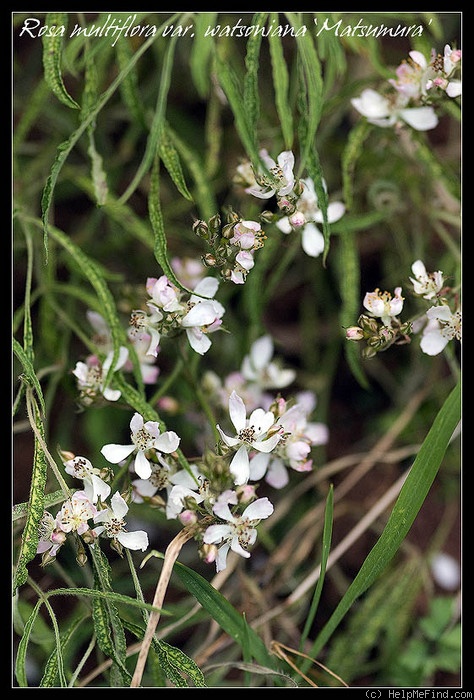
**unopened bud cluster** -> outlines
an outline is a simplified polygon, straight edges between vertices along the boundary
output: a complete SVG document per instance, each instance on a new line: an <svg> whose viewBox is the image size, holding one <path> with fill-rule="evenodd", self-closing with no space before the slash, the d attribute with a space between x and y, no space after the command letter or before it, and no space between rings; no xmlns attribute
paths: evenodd
<svg viewBox="0 0 474 700"><path fill-rule="evenodd" d="M393 318L390 326L382 324L375 318L362 314L357 321L358 325L350 327L346 329L346 339L354 341L365 341L366 345L362 351L362 355L365 359L369 359L373 357L379 352L386 350L394 344L400 345L405 344L410 342L410 336L412 329L410 321L399 325L397 320Z"/></svg>
<svg viewBox="0 0 474 700"><path fill-rule="evenodd" d="M212 217L208 221L198 220L193 223L193 231L208 244L210 251L203 255L201 259L206 266L217 269L224 280L229 280L236 284L243 284L249 271L254 267L254 252L263 247L266 236L259 222L243 219L229 207L224 223L219 213ZM261 221L268 221L268 212L262 212Z"/></svg>

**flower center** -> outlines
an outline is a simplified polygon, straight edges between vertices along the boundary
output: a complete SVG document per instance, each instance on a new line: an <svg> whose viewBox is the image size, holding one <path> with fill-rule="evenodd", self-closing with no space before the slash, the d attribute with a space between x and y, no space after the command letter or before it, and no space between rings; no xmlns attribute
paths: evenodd
<svg viewBox="0 0 474 700"><path fill-rule="evenodd" d="M241 430L238 436L239 439L244 442L251 443L254 441L256 435L255 430L253 426L249 426Z"/></svg>
<svg viewBox="0 0 474 700"><path fill-rule="evenodd" d="M132 439L134 443L139 451L145 451L150 448L154 447L154 437L144 428L142 428L136 432L132 435Z"/></svg>
<svg viewBox="0 0 474 700"><path fill-rule="evenodd" d="M125 521L115 518L111 518L109 522L105 524L105 530L109 538L114 538L119 532L123 530L125 525Z"/></svg>

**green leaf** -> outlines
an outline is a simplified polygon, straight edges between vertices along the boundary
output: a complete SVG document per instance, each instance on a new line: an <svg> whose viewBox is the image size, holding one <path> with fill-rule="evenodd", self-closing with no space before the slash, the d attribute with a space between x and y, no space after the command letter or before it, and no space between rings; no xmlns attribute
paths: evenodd
<svg viewBox="0 0 474 700"><path fill-rule="evenodd" d="M80 108L78 104L69 94L66 89L62 78L61 69L61 58L63 39L62 34L54 32L48 32L42 36L43 46L43 62L45 81L55 95L62 103L71 108L76 109ZM58 13L47 13L45 20L45 24L49 27L67 27L67 20L68 16L66 12Z"/></svg>
<svg viewBox="0 0 474 700"><path fill-rule="evenodd" d="M20 550L16 569L13 581L14 590L25 583L28 577L27 564L36 557L39 540L39 525L44 513L44 497L47 478L47 462L43 450L35 436L35 447L33 463L33 471L31 479L27 514L25 526L22 534ZM33 398L31 398L36 426L43 439L45 434L43 423L40 417L39 410Z"/></svg>
<svg viewBox="0 0 474 700"><path fill-rule="evenodd" d="M45 413L45 407L44 398L41 386L37 377L33 366L28 356L23 348L17 340L13 337L12 341L12 345L14 353L22 365L24 373L20 378L28 385L34 389L40 403L43 414Z"/></svg>
<svg viewBox="0 0 474 700"><path fill-rule="evenodd" d="M387 523L381 535L363 563L358 573L328 621L316 639L310 655L315 657L327 642L353 604L374 582L392 559L408 533L422 505L435 478L454 431L460 419L460 401L461 385L459 381L450 393L434 421L424 441L400 492Z"/></svg>
<svg viewBox="0 0 474 700"><path fill-rule="evenodd" d="M209 93L210 85L210 76L211 72L209 66L212 57L213 43L213 37L205 35L207 28L215 26L218 12L197 12L195 15L195 34L190 55L190 64L191 76L199 94L202 99L206 98Z"/></svg>
<svg viewBox="0 0 474 700"><path fill-rule="evenodd" d="M154 251L156 259L167 278L180 289L192 295L192 291L183 286L176 276L169 262L167 252L167 243L162 214L160 200L159 167L159 158L156 156L151 175L150 184L150 190L148 202L150 220L155 237L155 242Z"/></svg>
<svg viewBox="0 0 474 700"><path fill-rule="evenodd" d="M242 614L237 611L228 601L201 576L181 563L175 562L175 570L186 588L207 611L226 633L230 635L243 649L245 640L248 640L251 656L260 664L276 670L275 659L267 650L266 646L258 635L248 624Z"/></svg>
<svg viewBox="0 0 474 700"><path fill-rule="evenodd" d="M262 39L261 34L257 33L250 36L247 42L247 49L245 59L245 63L247 71L244 77L243 96L243 100L245 107L247 122L255 125L255 135L257 132L256 126L260 116L260 100L258 82L258 71L260 63L259 57ZM254 26L263 26L266 19L267 13L257 13L252 17L251 24ZM255 148L257 148L256 141L255 142Z"/></svg>
<svg viewBox="0 0 474 700"><path fill-rule="evenodd" d="M353 206L353 195L354 187L353 183L355 167L362 152L363 143L368 137L372 130L372 125L363 118L350 131L342 156L343 197L347 210L351 210Z"/></svg>
<svg viewBox="0 0 474 700"><path fill-rule="evenodd" d="M173 143L169 133L169 126L166 125L162 133L158 151L161 158L171 178L182 196L192 202L193 198L189 190L184 177L178 153Z"/></svg>
<svg viewBox="0 0 474 700"><path fill-rule="evenodd" d="M289 77L287 65L285 60L281 38L277 35L269 34L269 45L272 68L273 82L275 93L275 100L277 112L279 117L286 150L291 150L294 138L294 133L293 118L289 98ZM271 21L278 24L278 13L271 13Z"/></svg>

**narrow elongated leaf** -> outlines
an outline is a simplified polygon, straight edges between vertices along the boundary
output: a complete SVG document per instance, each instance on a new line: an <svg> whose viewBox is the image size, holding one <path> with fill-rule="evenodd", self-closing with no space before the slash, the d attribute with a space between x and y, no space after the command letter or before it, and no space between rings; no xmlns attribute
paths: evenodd
<svg viewBox="0 0 474 700"><path fill-rule="evenodd" d="M170 176L180 193L184 197L189 201L193 201L193 198L189 190L184 177L181 164L178 153L170 137L168 124L162 131L161 140L159 146L159 155L163 162Z"/></svg>
<svg viewBox="0 0 474 700"><path fill-rule="evenodd" d="M61 58L63 41L63 37L58 29L61 27L67 27L68 19L67 13L63 12L57 13L50 13L46 15L45 24L49 27L55 27L56 31L48 32L42 37L43 45L43 61L45 81L58 99L67 106L74 109L78 109L79 105L68 93L63 81L61 69Z"/></svg>
<svg viewBox="0 0 474 700"><path fill-rule="evenodd" d="M23 381L34 389L38 398L43 414L45 413L45 406L43 392L35 371L30 359L25 351L18 341L14 337L12 340L12 345L14 353L22 365L24 374L20 377Z"/></svg>
<svg viewBox="0 0 474 700"><path fill-rule="evenodd" d="M327 642L356 599L368 589L390 562L408 533L422 505L435 478L453 433L460 419L461 411L460 395L462 386L459 381L445 401L424 441L400 492L383 532L363 563L356 577L346 592L332 615L316 639L312 649L311 656L315 657Z"/></svg>
<svg viewBox="0 0 474 700"><path fill-rule="evenodd" d="M175 568L176 572L188 590L209 613L216 622L221 626L224 631L243 647L245 640L248 640L251 654L259 664L275 669L275 659L267 650L262 640L248 624L245 619L228 601L201 576L181 563L175 562Z"/></svg>
<svg viewBox="0 0 474 700"><path fill-rule="evenodd" d="M212 58L213 40L212 36L206 36L206 31L208 27L214 27L216 23L217 12L197 12L195 15L195 34L191 50L190 61L191 76L201 98L204 99L208 95L210 87L210 75L209 64Z"/></svg>
<svg viewBox="0 0 474 700"><path fill-rule="evenodd" d="M272 68L273 83L275 94L275 103L280 122L286 150L291 150L294 138L294 133L293 118L289 100L289 77L287 65L284 55L281 39L278 35L269 34L269 45ZM278 23L278 13L271 13L271 22Z"/></svg>
<svg viewBox="0 0 474 700"><path fill-rule="evenodd" d="M180 289L191 294L192 291L183 286L176 276L169 262L167 252L167 243L162 214L160 200L159 167L159 158L156 156L151 175L149 199L148 202L150 219L155 237L155 244L154 251L156 259L167 278Z"/></svg>
<svg viewBox="0 0 474 700"><path fill-rule="evenodd" d="M353 204L353 197L354 187L353 182L355 167L362 151L362 147L372 130L372 126L365 119L361 119L350 132L343 152L342 159L343 195L346 208L351 211Z"/></svg>
<svg viewBox="0 0 474 700"><path fill-rule="evenodd" d="M47 461L41 446L35 437L35 447L27 515L24 529L22 534L20 550L15 574L13 581L13 589L20 587L26 582L28 574L27 564L35 558L39 541L39 526L44 513L44 497L47 478ZM31 396L36 427L44 439L44 428L36 402Z"/></svg>
<svg viewBox="0 0 474 700"><path fill-rule="evenodd" d="M258 72L260 61L259 59L262 37L260 33L249 36L247 43L247 48L245 62L247 71L244 78L243 96L245 108L247 115L247 120L249 124L257 125L260 115L260 101L258 81ZM254 26L263 26L266 19L267 13L261 12L253 16L251 23Z"/></svg>

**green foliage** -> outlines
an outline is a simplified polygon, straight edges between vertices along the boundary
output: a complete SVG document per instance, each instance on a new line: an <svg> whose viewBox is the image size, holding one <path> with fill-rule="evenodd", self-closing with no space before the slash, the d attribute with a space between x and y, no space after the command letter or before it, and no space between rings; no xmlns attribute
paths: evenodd
<svg viewBox="0 0 474 700"><path fill-rule="evenodd" d="M441 510L452 523L459 512L460 349L457 336L431 357L419 348L425 310L437 303L456 309L461 297L460 194L461 101L440 91L423 98L440 119L437 128L417 131L398 117L390 127L369 122L351 103L366 87L389 95L397 66L412 52L460 48L460 13L365 13L362 23L388 29L365 37L349 30L360 18L351 12L196 12L14 13L13 251L14 499L13 505L15 680L17 687L300 687L364 683L416 687L437 684L439 672L459 675L461 630L451 596L436 595L426 581L425 553L442 547L448 534ZM275 417L310 392L316 397L305 430L327 427L330 439L310 439L295 422L279 443L309 446L307 456L288 464L288 484L278 489L267 478L276 463L249 484L234 482L230 462L237 449L225 443L218 428L246 442L229 415L228 396L233 389L271 409ZM101 451L105 444L129 445L133 414L181 437L177 450L144 449L156 477L167 477L150 495L141 493L131 455L112 465ZM78 528L70 498L103 479L128 507L125 526L116 512L101 534ZM213 299L226 313L192 330L180 322L207 296L192 296L196 283L183 264L189 260L218 283ZM306 254L305 224L289 226L306 192L301 179L314 183L320 253ZM385 324L362 305L366 291L403 289L403 314ZM414 293L412 264L418 260L443 273L443 288L427 299ZM167 509L170 490L183 471L203 499L183 499L183 523ZM249 354L263 335L271 337L275 360L261 384L242 375L266 360ZM160 562L142 569L142 552L126 548L116 533L144 531ZM238 530L223 570L214 542L205 540L208 525L231 526ZM150 287L165 275L180 303L156 305L150 321ZM268 498L275 510L249 526L244 510L255 498ZM91 461L96 481L86 482L65 466L77 455ZM134 340L150 327L159 334L159 352L145 354ZM215 507L218 496L231 490L237 494L230 521ZM438 528L416 543L417 526L427 508ZM90 394L78 391L83 367L100 377ZM135 678L150 627L158 618L141 677ZM291 369L291 383L269 381L283 369ZM287 152L294 154L293 182L288 185ZM398 41L396 27L420 27ZM93 503L98 512L109 505L104 494ZM259 198L246 191L258 185L269 194ZM157 590L164 593L162 606L149 604ZM213 341L200 353L191 343ZM349 329L367 345L348 341ZM423 600L427 615L413 619ZM70 508L57 523L63 503ZM294 649L286 658L274 651Z"/></svg>

